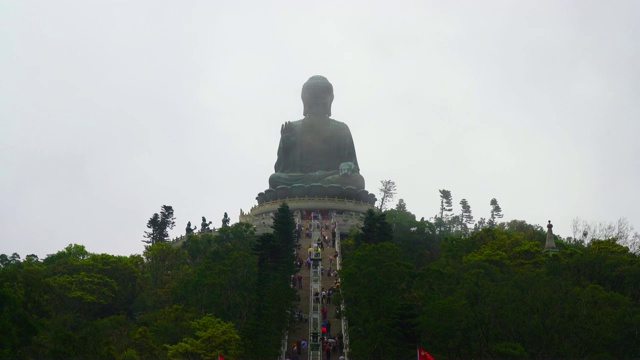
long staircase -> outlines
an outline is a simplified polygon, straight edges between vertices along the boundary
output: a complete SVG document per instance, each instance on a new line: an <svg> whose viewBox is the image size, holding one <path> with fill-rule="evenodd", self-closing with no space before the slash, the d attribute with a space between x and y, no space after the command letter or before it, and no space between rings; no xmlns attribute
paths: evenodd
<svg viewBox="0 0 640 360"><path fill-rule="evenodd" d="M348 349L348 335L346 318L337 314L343 314L343 304L323 303L321 296L323 289L328 291L331 287L335 287L337 278L332 276L327 276L327 271L330 266L332 270L340 270L341 255L335 257L336 250L340 255L340 240L339 231L336 231L335 248L332 246L331 231L326 229L330 244L324 244L324 250L320 249L317 242L321 235L321 231L314 228L309 239L303 235L300 241L299 257L303 260L304 265L299 272L302 276L302 289L297 290L300 297L298 308L302 315L298 324L287 336L288 342L286 349L293 360L293 344L297 343L299 347L303 339L308 343L307 347L299 350L299 359L321 360L325 358L322 348L322 322L330 323L330 332L325 336L337 338L338 331L342 333L343 343L341 355L338 346L334 347L331 358L337 360L342 354L347 359ZM312 262L311 269L304 263L308 255L311 246L310 258ZM326 320L322 315L322 307L326 307ZM309 225L309 220L303 222L305 226ZM334 258L330 265L330 257Z"/></svg>

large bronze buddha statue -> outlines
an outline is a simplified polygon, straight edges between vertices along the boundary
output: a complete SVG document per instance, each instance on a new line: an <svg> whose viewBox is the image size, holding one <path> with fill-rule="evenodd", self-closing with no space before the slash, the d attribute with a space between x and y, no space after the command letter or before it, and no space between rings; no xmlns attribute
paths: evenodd
<svg viewBox="0 0 640 360"><path fill-rule="evenodd" d="M353 140L348 126L344 123L331 119L331 105L334 98L333 87L324 76L312 76L303 86L302 90L303 112L304 118L300 120L286 123L281 127L281 136L275 166L275 173L269 177L269 188L274 189L285 186L320 184L329 186L334 185L345 187L354 187L358 190L364 189L365 185L364 179L360 174Z"/></svg>

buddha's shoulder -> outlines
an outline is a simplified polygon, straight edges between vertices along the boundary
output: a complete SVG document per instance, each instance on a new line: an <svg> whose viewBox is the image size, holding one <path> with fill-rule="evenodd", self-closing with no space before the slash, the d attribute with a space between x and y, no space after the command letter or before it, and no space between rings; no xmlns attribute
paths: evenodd
<svg viewBox="0 0 640 360"><path fill-rule="evenodd" d="M330 118L331 123L336 125L339 126L343 126L348 127L346 123L336 120L332 118Z"/></svg>
<svg viewBox="0 0 640 360"><path fill-rule="evenodd" d="M300 126L304 123L304 119L299 119L301 120L297 120L288 122L290 124L294 126Z"/></svg>
<svg viewBox="0 0 640 360"><path fill-rule="evenodd" d="M329 117L329 121L328 125L331 127L342 129L349 129L347 124L343 122L330 118ZM290 125L294 128L298 128L303 127L313 121L307 118L289 122Z"/></svg>

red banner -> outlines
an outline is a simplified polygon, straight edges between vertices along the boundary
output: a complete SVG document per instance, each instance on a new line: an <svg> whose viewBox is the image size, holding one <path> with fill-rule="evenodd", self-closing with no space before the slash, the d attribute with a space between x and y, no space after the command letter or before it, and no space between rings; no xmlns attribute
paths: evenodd
<svg viewBox="0 0 640 360"><path fill-rule="evenodd" d="M418 347L418 360L434 360L436 359L432 356L426 351Z"/></svg>

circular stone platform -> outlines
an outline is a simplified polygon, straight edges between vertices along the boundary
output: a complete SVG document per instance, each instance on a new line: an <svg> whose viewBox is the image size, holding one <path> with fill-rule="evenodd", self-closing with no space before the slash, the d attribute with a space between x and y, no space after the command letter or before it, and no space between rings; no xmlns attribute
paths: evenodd
<svg viewBox="0 0 640 360"><path fill-rule="evenodd" d="M279 186L274 189L271 188L259 193L256 198L259 205L275 201L304 198L323 198L343 200L351 200L374 205L377 199L374 194L370 193L364 189L359 190L352 186L344 186L332 184L330 185L325 185L317 183L308 185L298 184L291 186Z"/></svg>
<svg viewBox="0 0 640 360"><path fill-rule="evenodd" d="M354 226L358 228L362 226L362 220L366 211L373 208L373 204L361 201L323 197L306 197L302 198L289 198L284 200L280 199L261 203L253 207L246 213L241 210L239 220L242 222L248 222L255 226L257 235L272 232L272 216L283 202L286 202L295 217L301 220L308 220L309 215L315 211L326 214L330 211L333 213L333 220L338 221L340 233L345 234ZM303 215L306 211L306 217Z"/></svg>

